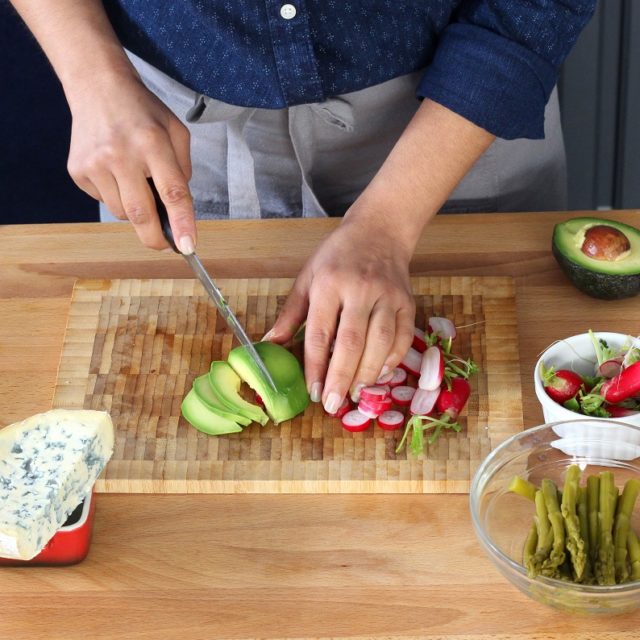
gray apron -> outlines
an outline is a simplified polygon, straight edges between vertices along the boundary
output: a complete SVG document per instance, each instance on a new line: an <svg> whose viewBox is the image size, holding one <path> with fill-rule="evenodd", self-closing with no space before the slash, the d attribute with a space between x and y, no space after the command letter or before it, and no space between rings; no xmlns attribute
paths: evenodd
<svg viewBox="0 0 640 640"><path fill-rule="evenodd" d="M405 75L372 87L333 98L324 102L273 110L237 107L198 94L177 82L133 54L128 53L145 85L161 99L190 130L193 173L190 186L198 219L241 219L267 217L315 217L343 215L371 180L419 106L415 89L422 72ZM443 208L443 212L517 211L545 211L566 209L566 167L557 94L555 89L546 107L544 140L496 140L456 188ZM109 221L117 219L101 204L101 220Z"/></svg>

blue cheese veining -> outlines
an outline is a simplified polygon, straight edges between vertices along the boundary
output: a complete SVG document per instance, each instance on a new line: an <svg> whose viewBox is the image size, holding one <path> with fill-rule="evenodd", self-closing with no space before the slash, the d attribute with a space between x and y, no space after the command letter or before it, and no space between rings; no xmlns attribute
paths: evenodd
<svg viewBox="0 0 640 640"><path fill-rule="evenodd" d="M96 411L55 409L0 429L0 557L28 560L36 556L64 523L68 516L91 490L97 478L112 455L114 440L113 425L108 413Z"/></svg>

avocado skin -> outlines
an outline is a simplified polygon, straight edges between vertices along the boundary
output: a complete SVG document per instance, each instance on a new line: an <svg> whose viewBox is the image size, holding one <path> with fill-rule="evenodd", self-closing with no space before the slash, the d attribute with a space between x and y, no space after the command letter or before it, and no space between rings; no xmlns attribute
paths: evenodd
<svg viewBox="0 0 640 640"><path fill-rule="evenodd" d="M628 298L637 295L640 291L640 275L619 275L599 273L590 270L574 262L565 256L552 241L552 252L557 262L576 288L588 295L595 298L608 300Z"/></svg>

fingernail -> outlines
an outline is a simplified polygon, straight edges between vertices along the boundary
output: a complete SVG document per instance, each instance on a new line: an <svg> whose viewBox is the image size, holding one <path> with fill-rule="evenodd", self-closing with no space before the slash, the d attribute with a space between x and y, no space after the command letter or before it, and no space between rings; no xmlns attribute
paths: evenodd
<svg viewBox="0 0 640 640"><path fill-rule="evenodd" d="M365 385L361 383L357 383L359 384L356 384L352 391L351 396L353 402L358 402L359 400L361 390L363 389Z"/></svg>
<svg viewBox="0 0 640 640"><path fill-rule="evenodd" d="M315 382L311 385L310 394L310 398L312 402L316 403L320 402L322 394L323 386L321 382Z"/></svg>
<svg viewBox="0 0 640 640"><path fill-rule="evenodd" d="M330 392L324 404L324 408L327 413L332 414L336 413L340 406L341 402L341 398L336 392Z"/></svg>
<svg viewBox="0 0 640 640"><path fill-rule="evenodd" d="M270 329L261 339L261 341L268 341L272 338L274 334L273 329Z"/></svg>
<svg viewBox="0 0 640 640"><path fill-rule="evenodd" d="M185 255L192 255L195 251L195 244L193 238L189 235L184 235L179 239L178 246L181 252Z"/></svg>

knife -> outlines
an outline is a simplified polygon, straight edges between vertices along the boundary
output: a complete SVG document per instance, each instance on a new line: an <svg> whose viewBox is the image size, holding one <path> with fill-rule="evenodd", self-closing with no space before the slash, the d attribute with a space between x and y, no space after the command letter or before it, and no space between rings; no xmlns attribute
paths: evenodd
<svg viewBox="0 0 640 640"><path fill-rule="evenodd" d="M148 182L153 194L163 234L173 251L183 256L203 286L238 341L243 346L273 390L277 392L275 383L271 375L242 326L224 298L220 290L207 272L196 253L188 255L182 254L177 247L175 242L170 224L167 210L153 182L149 177Z"/></svg>

